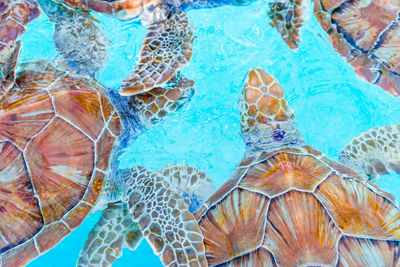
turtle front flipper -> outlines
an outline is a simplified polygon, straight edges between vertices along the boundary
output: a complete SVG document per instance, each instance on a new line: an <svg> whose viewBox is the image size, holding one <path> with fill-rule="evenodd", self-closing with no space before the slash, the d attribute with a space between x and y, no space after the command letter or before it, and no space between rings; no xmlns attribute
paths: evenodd
<svg viewBox="0 0 400 267"><path fill-rule="evenodd" d="M161 86L167 82L183 67L188 64L192 56L193 39L193 30L189 22L187 17L183 11L167 9L160 15L162 19L151 22L148 26L148 31L142 46L138 61L134 69L123 83L120 90L120 94L126 96L139 94Z"/></svg>
<svg viewBox="0 0 400 267"><path fill-rule="evenodd" d="M11 1L0 0L0 94L5 91L8 91L14 84L16 67L21 47L21 44L18 40L21 35L25 32L26 25L40 15L40 11L35 1L24 0L16 1Z"/></svg>
<svg viewBox="0 0 400 267"><path fill-rule="evenodd" d="M98 23L87 10L73 9L60 3L60 5L50 0L38 0L42 9L49 18L50 21L54 23L54 31L53 40L58 53L69 65L79 73L88 73L90 76L96 74L105 64L108 58L106 49L110 42L106 37Z"/></svg>
<svg viewBox="0 0 400 267"><path fill-rule="evenodd" d="M148 128L152 125L160 122L167 115L175 112L185 105L191 98L194 94L195 90L193 81L185 78L179 74L177 74L169 80L163 87L158 87L151 90L131 97L130 100L130 105L135 111L135 115L141 123L144 128Z"/></svg>
<svg viewBox="0 0 400 267"><path fill-rule="evenodd" d="M286 44L292 49L297 49L300 41L300 29L304 21L304 17L306 9L311 1L308 0L277 0L269 4L269 10L268 15L271 20L270 25L275 28L281 35Z"/></svg>
<svg viewBox="0 0 400 267"><path fill-rule="evenodd" d="M113 203L109 203L107 208L103 212L101 218L89 234L88 238L80 253L77 266L111 266L117 258L121 257L122 253L122 249L126 247L135 250L140 243L143 237L137 223L134 222L126 204L121 202L117 202Z"/></svg>
<svg viewBox="0 0 400 267"><path fill-rule="evenodd" d="M357 136L347 145L342 149L339 155L339 159L345 164L359 171L363 175L370 179L375 179L392 172L400 174L400 125L392 125L390 126L376 127L363 132Z"/></svg>
<svg viewBox="0 0 400 267"><path fill-rule="evenodd" d="M144 236L151 246L156 255L158 255L165 266L207 266L207 262L205 256L205 248L203 242L203 236L195 218L189 211L183 197L172 190L167 181L160 172L152 172L142 167L138 167L128 170L123 170L120 175L125 182L127 189L128 206L138 224Z"/></svg>

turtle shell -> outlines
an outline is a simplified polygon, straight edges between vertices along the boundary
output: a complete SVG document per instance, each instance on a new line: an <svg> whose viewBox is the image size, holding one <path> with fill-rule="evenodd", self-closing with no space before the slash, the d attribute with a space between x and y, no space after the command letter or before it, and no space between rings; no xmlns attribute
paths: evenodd
<svg viewBox="0 0 400 267"><path fill-rule="evenodd" d="M378 189L346 167L327 158L319 152L309 147L280 150L269 154L264 152L242 161L232 176L208 201L195 215L203 232L207 259L210 266L387 266L400 266L400 209L394 204L392 196Z"/></svg>
<svg viewBox="0 0 400 267"><path fill-rule="evenodd" d="M314 13L323 28L329 35L330 40L334 48L342 56L355 68L355 72L369 82L376 84L396 97L400 94L400 46L398 45L400 41L400 28L398 15L400 11L400 1L396 0L368 0L364 1L342 0L315 0Z"/></svg>
<svg viewBox="0 0 400 267"><path fill-rule="evenodd" d="M151 8L161 4L163 2L160 0L124 0L120 1L94 0L63 0L64 3L74 8L78 8L91 10L102 13L110 15L122 20L128 20L133 18L137 18L140 14L141 15L144 9L148 9L151 10Z"/></svg>
<svg viewBox="0 0 400 267"><path fill-rule="evenodd" d="M53 247L81 223L95 204L102 189L109 158L115 138L119 133L119 120L113 108L104 96L96 90L96 83L80 80L50 67L40 69L40 65L33 65L18 75L15 87L0 100L0 253L3 266L21 266Z"/></svg>

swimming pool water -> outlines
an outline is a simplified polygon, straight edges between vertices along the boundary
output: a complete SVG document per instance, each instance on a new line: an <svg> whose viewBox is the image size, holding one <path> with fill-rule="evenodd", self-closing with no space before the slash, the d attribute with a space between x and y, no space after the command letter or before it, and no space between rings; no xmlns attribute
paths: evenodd
<svg viewBox="0 0 400 267"><path fill-rule="evenodd" d="M183 70L183 75L195 81L196 93L189 104L162 124L147 131L125 150L121 159L121 169L140 165L156 171L169 163L186 163L205 171L210 175L217 187L223 184L243 156L244 144L239 134L240 127L237 103L243 79L250 68L260 67L277 78L283 88L289 103L296 115L297 124L307 142L315 148L336 159L341 148L360 132L373 127L400 123L400 99L396 99L381 89L359 80L349 65L334 51L316 20L310 11L310 19L306 22L302 31L302 42L297 52L291 51L281 39L279 35L269 24L266 13L267 7L266 2L258 1L251 5L244 7L227 6L213 9L192 10L187 13L196 31L193 57L189 66ZM137 24L118 21L99 14L98 19L102 22L112 45L109 49L109 62L99 76L99 80L109 87L118 88L122 80L135 65L136 57L146 32L145 28ZM98 219L99 212L88 217L81 226L48 253L31 262L28 266L75 266L79 252L89 232ZM30 24L23 38L22 58L24 62L56 56L52 41L52 25L44 15ZM136 251L124 250L123 255L113 266L163 266L144 240ZM377 181L385 189L400 198L400 178L394 174Z"/></svg>

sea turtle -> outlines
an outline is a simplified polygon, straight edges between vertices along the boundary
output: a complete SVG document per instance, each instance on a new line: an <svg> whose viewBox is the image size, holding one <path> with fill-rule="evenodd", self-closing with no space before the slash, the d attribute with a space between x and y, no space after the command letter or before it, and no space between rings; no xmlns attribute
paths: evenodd
<svg viewBox="0 0 400 267"><path fill-rule="evenodd" d="M340 160L360 173L369 179L376 179L383 175L394 173L400 174L400 125L386 125L388 126L377 127L364 131L357 136L347 145L342 149L339 155Z"/></svg>
<svg viewBox="0 0 400 267"><path fill-rule="evenodd" d="M283 90L275 79L260 69L254 69L249 71L245 80L239 104L241 115L242 136L246 144L246 150L244 158L227 182L205 202L204 206L195 214L204 237L207 261L210 266L397 266L400 262L400 209L390 194L383 192L353 170L330 159L306 143L294 123L294 116L284 97Z"/></svg>
<svg viewBox="0 0 400 267"><path fill-rule="evenodd" d="M226 4L239 5L245 5L255 0L248 0L211 1L199 0L188 1L178 0L152 0L148 1L130 0L113 1L101 0L38 0L46 13L56 25L54 38L57 49L72 64L81 65L81 58L86 58L84 41L79 39L79 31L74 38L65 38L64 29L73 27L68 18L72 10L75 17L79 13L84 17L83 24L90 20L90 11L105 13L121 20L139 20L147 29L147 34L143 42L136 66L129 75L120 88L121 95L132 95L147 91L162 85L167 82L182 68L190 62L193 52L194 31L184 11L193 8L209 8ZM58 4L60 8L54 8L54 3ZM93 60L89 62L99 62ZM62 10L68 12L60 12Z"/></svg>
<svg viewBox="0 0 400 267"><path fill-rule="evenodd" d="M166 206L175 212L173 217L158 217L152 213L153 218L162 222L159 229L163 229L173 220L179 232L179 237L188 249L192 248L196 256L191 262L204 261L204 244L191 236L201 236L197 223L190 213L183 197L177 194L171 194L167 182L163 183L164 187L149 182L153 176L150 171L136 181L120 180L125 176L118 175L118 157L125 145L166 115L176 111L190 99L194 91L193 82L177 75L164 86L169 88L155 88L145 93L132 97L123 97L111 89L106 88L88 74L79 74L62 61L43 61L19 65L20 72L15 75L21 43L15 39L9 41L0 52L1 73L0 80L0 244L0 266L22 266L49 250L79 225L93 208L101 193L106 201L116 201L120 195L119 189L128 189L127 196L132 192L139 193L146 197L151 193L157 193L162 198L157 200L157 204ZM15 30L9 22L17 15L24 21L33 19L32 14L39 14L36 5L28 1L20 0L21 7L14 3L11 16L0 16L0 24L11 27L2 30L13 35ZM144 236L149 239L148 232L143 232ZM6 11L11 3L6 3ZM129 235L128 241L135 237ZM147 187L140 187L141 183Z"/></svg>
<svg viewBox="0 0 400 267"><path fill-rule="evenodd" d="M193 210L203 235L207 262L202 264L212 266L391 266L397 266L400 262L400 209L392 196L373 185L363 176L348 167L328 158L320 152L307 145L294 123L295 118L284 97L283 90L275 79L260 69L253 69L247 74L239 104L241 115L242 136L246 144L245 156L228 181L197 210ZM153 219L143 215L143 210L151 210L162 213L163 209L159 205L154 210L157 200L153 204L145 203L146 198L139 194L132 193L129 202L133 207L134 217L143 229L136 228L135 235L140 242L141 231L151 232L156 241L153 246L162 256L163 262L173 266L177 263L186 263L187 259L194 256L193 251L181 248L181 243L172 243L172 247L180 247L175 252L177 262L164 261L175 254L167 244L177 231L172 224L165 233ZM106 258L107 254L120 252L125 243L120 239L127 234L115 218L120 217L119 221L123 221L123 212L109 216L105 210L102 218L90 235L82 251L78 262L85 266L92 259L97 259L92 266L100 266L100 259ZM129 181L135 181L146 173L147 169L137 168L120 173ZM170 178L170 172L154 174L160 183ZM200 241L201 237L196 235L196 239Z"/></svg>
<svg viewBox="0 0 400 267"><path fill-rule="evenodd" d="M400 28L399 24L400 2L396 0L314 0L314 14L325 32L329 35L329 39L335 50L353 66L357 74L370 83L375 84L396 97L400 94L400 49L398 44L400 40ZM299 32L303 22L305 11L311 0L272 0L268 14L271 19L271 25L276 28L290 48L296 49L300 40Z"/></svg>

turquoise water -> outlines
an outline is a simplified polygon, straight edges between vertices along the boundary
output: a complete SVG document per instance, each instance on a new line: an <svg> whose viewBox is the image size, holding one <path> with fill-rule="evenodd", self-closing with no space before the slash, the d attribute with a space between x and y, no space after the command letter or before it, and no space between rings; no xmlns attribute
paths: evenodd
<svg viewBox="0 0 400 267"><path fill-rule="evenodd" d="M379 88L359 80L350 66L334 52L324 33L313 16L306 22L302 32L303 41L298 51L294 52L287 48L276 31L270 27L267 19L265 2L259 1L247 7L235 7L227 6L214 9L189 11L188 15L196 31L195 50L191 64L182 73L195 81L197 92L190 103L166 122L153 128L141 135L131 147L127 148L122 157L122 169L140 165L156 170L169 163L186 163L206 171L211 176L217 187L223 184L243 156L244 146L240 136L239 112L236 105L244 76L250 68L260 67L276 77L283 87L289 103L295 112L298 126L309 144L333 158L337 158L339 150L357 134L372 127L400 123L400 99L395 99ZM105 25L108 37L113 43L109 50L110 62L98 78L108 86L117 88L133 67L146 31L143 26L114 20L104 16L97 16ZM80 250L89 232L98 219L98 213L92 215L75 231L49 252L32 262L29 266L74 266ZM52 24L43 16L28 26L24 40L23 61L30 61L56 55L52 42ZM143 242L135 252L126 250L113 266L161 266L161 262L153 254L147 243ZM379 179L379 184L386 190L400 197L400 179L397 175Z"/></svg>

